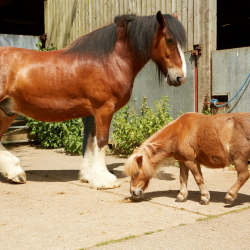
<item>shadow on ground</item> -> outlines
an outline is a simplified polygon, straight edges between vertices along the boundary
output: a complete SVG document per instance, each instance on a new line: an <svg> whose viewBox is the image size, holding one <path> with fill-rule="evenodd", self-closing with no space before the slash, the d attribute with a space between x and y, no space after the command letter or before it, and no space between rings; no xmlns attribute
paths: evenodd
<svg viewBox="0 0 250 250"><path fill-rule="evenodd" d="M166 191L146 192L145 191L144 198L146 200L150 200L154 198L161 197L167 197L172 198L175 200L179 192L179 190L168 190ZM210 192L210 203L222 203L225 201L225 197L227 192L212 191L208 191ZM250 195L249 195L238 193L237 199L235 201L232 205L226 205L225 203L225 207L230 207L234 206L243 205L243 203L247 203L248 201L250 204ZM200 199L200 192L198 191L189 191L188 200L190 200L199 203Z"/></svg>
<svg viewBox="0 0 250 250"><path fill-rule="evenodd" d="M27 181L40 182L65 182L78 180L79 178L78 179L79 170L28 170L26 171L27 177ZM122 163L113 163L115 164L111 164L107 165L108 170L113 174L119 179L125 178L126 177L123 172L122 170L117 170L115 169L119 167L124 164ZM17 184L10 181L6 180L0 173L0 182L4 183L8 183ZM45 177L45 180L44 178L40 177ZM25 165L24 168L25 170Z"/></svg>

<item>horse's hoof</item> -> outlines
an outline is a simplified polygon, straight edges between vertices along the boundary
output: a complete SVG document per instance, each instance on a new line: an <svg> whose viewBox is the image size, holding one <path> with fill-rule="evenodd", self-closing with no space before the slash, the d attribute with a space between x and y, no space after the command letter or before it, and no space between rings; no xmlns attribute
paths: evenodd
<svg viewBox="0 0 250 250"><path fill-rule="evenodd" d="M232 199L225 199L225 203L229 205L232 205L234 202L234 200Z"/></svg>
<svg viewBox="0 0 250 250"><path fill-rule="evenodd" d="M237 197L237 195L235 195L235 198L231 197L233 196L227 193L226 197L225 198L225 203L229 205L233 204L234 201Z"/></svg>
<svg viewBox="0 0 250 250"><path fill-rule="evenodd" d="M183 198L177 197L175 201L176 202L186 202L188 200Z"/></svg>
<svg viewBox="0 0 250 250"><path fill-rule="evenodd" d="M113 189L117 188L121 186L121 183L117 181L118 182L113 183L113 185L108 186L104 186L101 188L96 188L99 189Z"/></svg>
<svg viewBox="0 0 250 250"><path fill-rule="evenodd" d="M83 182L81 183L88 183L90 181L86 180L83 179L79 181Z"/></svg>
<svg viewBox="0 0 250 250"><path fill-rule="evenodd" d="M11 179L12 182L13 180L13 182L22 184L26 183L26 177L25 173L21 175L19 175Z"/></svg>
<svg viewBox="0 0 250 250"><path fill-rule="evenodd" d="M209 201L201 200L200 203L202 205L209 205L210 201L208 200Z"/></svg>

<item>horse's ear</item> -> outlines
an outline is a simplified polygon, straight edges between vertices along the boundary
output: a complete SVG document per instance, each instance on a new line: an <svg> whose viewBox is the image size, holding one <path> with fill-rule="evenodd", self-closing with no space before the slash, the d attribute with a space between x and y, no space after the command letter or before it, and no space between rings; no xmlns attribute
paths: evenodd
<svg viewBox="0 0 250 250"><path fill-rule="evenodd" d="M156 15L157 20L159 24L161 27L165 27L165 19L162 14L161 11L158 11Z"/></svg>
<svg viewBox="0 0 250 250"><path fill-rule="evenodd" d="M178 15L176 10L172 15L174 17L177 19L178 19Z"/></svg>
<svg viewBox="0 0 250 250"><path fill-rule="evenodd" d="M133 150L133 154L137 153L137 151L139 150L135 149Z"/></svg>
<svg viewBox="0 0 250 250"><path fill-rule="evenodd" d="M136 161L139 167L143 166L142 165L142 161L143 157L142 155L138 155L136 158Z"/></svg>

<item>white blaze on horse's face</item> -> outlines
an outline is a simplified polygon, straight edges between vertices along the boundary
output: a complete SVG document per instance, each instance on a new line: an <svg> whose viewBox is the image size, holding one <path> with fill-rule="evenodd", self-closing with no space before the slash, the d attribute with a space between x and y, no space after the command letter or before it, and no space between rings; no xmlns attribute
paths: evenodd
<svg viewBox="0 0 250 250"><path fill-rule="evenodd" d="M167 75L165 79L166 83L170 86L180 86L186 81L187 73L185 57L182 49L180 45L177 42L177 46L179 54L181 59L182 67L181 69L179 68L172 67L168 69L168 71Z"/></svg>

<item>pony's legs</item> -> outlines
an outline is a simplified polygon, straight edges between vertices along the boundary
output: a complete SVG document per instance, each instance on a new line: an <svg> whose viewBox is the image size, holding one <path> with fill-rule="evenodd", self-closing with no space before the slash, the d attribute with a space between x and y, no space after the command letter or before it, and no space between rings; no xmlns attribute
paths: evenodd
<svg viewBox="0 0 250 250"><path fill-rule="evenodd" d="M187 184L188 178L189 170L186 165L182 162L179 161L180 171L180 190L176 200L178 202L185 202L187 200L188 194Z"/></svg>
<svg viewBox="0 0 250 250"><path fill-rule="evenodd" d="M234 163L236 169L238 174L238 177L236 182L228 191L225 197L227 205L228 204L232 204L237 197L237 194L239 190L244 184L248 179L250 176L250 175L246 161L247 160L235 160Z"/></svg>
<svg viewBox="0 0 250 250"><path fill-rule="evenodd" d="M21 183L25 183L26 181L26 175L24 171L21 167L20 164L20 160L8 151L0 142L0 171L2 175L6 177L6 178L15 182ZM12 117L7 117L1 110L0 113L0 139L1 139L4 133L9 127L18 115L18 114L13 115Z"/></svg>
<svg viewBox="0 0 250 250"><path fill-rule="evenodd" d="M185 164L187 167L192 173L194 177L196 182L199 187L201 193L201 197L200 204L205 205L209 204L210 199L210 195L209 192L206 187L204 183L204 181L201 170L200 165L201 164L190 161L185 162Z"/></svg>

